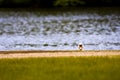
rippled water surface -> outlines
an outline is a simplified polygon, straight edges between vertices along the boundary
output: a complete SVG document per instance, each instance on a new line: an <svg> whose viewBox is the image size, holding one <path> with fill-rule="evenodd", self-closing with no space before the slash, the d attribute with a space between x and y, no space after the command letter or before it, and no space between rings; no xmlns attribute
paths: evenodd
<svg viewBox="0 0 120 80"><path fill-rule="evenodd" d="M42 12L24 12L16 11L18 12L10 11L8 12L0 11L0 50L75 50L79 49L77 47L79 43L82 43L84 45L84 49L87 50L120 50L120 36L119 38L120 32L120 15L115 13L109 13L101 15L98 13L76 12L67 12L54 14L50 14L44 15L40 13Z"/></svg>

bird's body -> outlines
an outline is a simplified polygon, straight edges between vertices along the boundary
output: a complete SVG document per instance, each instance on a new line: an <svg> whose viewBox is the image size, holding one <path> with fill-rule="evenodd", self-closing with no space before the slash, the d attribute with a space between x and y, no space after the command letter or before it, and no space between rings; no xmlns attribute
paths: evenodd
<svg viewBox="0 0 120 80"><path fill-rule="evenodd" d="M83 50L83 45L81 44L78 45L79 50L83 51L81 50Z"/></svg>

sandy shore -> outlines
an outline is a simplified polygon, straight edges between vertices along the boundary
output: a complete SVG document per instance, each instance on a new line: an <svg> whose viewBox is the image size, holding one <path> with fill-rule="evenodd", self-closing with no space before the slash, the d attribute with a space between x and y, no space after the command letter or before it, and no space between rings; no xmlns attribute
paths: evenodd
<svg viewBox="0 0 120 80"><path fill-rule="evenodd" d="M0 51L0 59L7 58L28 58L32 57L36 58L41 57L81 57L79 56L83 57L82 56L86 57L93 56L116 56L116 55L120 56L120 50L112 50L98 51L84 51L72 50L70 51Z"/></svg>

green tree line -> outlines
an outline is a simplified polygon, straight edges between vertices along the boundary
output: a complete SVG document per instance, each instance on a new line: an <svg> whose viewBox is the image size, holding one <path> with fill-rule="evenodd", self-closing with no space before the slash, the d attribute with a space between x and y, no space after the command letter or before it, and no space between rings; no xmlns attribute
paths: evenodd
<svg viewBox="0 0 120 80"><path fill-rule="evenodd" d="M82 6L119 6L120 5L119 0L0 0L0 7L67 7Z"/></svg>

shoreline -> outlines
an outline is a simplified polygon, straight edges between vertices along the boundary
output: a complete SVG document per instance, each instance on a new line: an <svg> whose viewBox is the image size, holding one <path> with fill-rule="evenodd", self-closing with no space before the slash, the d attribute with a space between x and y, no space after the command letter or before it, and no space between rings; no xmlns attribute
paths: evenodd
<svg viewBox="0 0 120 80"><path fill-rule="evenodd" d="M0 54L5 54L18 53L44 53L42 52L48 53L61 52L120 52L120 50L9 50L11 51L7 50L5 51L0 51Z"/></svg>
<svg viewBox="0 0 120 80"><path fill-rule="evenodd" d="M98 57L96 56L101 57L108 56L109 57L116 56L120 56L120 50L87 50L83 51L75 50L33 50L29 51L0 51L0 59L3 59L8 58L6 59L11 58L9 59L18 58L42 58L47 57L45 58L54 57L87 57L94 56Z"/></svg>

